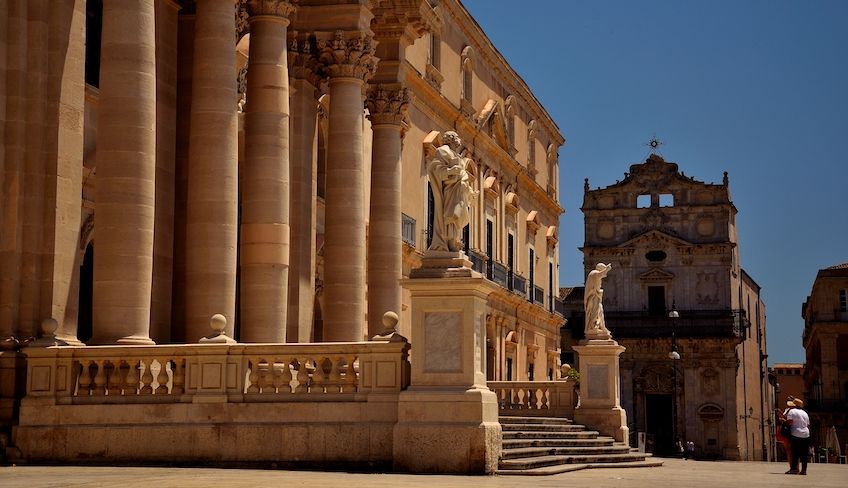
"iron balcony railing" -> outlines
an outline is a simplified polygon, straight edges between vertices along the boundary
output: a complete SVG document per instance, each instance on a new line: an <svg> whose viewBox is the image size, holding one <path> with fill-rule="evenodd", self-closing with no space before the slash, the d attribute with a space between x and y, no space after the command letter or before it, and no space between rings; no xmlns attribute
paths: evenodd
<svg viewBox="0 0 848 488"><path fill-rule="evenodd" d="M527 292L527 282L526 278L514 272L513 277L513 292L519 295L526 296Z"/></svg>
<svg viewBox="0 0 848 488"><path fill-rule="evenodd" d="M543 306L544 304L544 290L542 287L538 286L534 286L534 303L539 304L537 305Z"/></svg>
<svg viewBox="0 0 848 488"><path fill-rule="evenodd" d="M468 256L472 263L472 268L473 270L482 274L485 273L485 265L486 259L484 255L475 251L469 250Z"/></svg>
<svg viewBox="0 0 848 488"><path fill-rule="evenodd" d="M508 270L505 266L498 262L494 262L492 268L493 269L492 276L492 280L499 285L504 288L509 288L507 280L508 276Z"/></svg>
<svg viewBox="0 0 848 488"><path fill-rule="evenodd" d="M559 315L564 317L565 315L565 307L564 302L562 299L558 298L554 298L554 309L555 313Z"/></svg>
<svg viewBox="0 0 848 488"><path fill-rule="evenodd" d="M416 247L416 220L408 215L402 213L402 238L403 242L413 247Z"/></svg>
<svg viewBox="0 0 848 488"><path fill-rule="evenodd" d="M605 324L615 338L637 338L670 337L673 330L677 337L725 337L742 338L750 324L743 309L725 309L721 310L678 310L679 318L673 319L666 315L651 315L646 311L624 311L604 310ZM585 318L583 313L575 313L569 319L573 336L582 335Z"/></svg>

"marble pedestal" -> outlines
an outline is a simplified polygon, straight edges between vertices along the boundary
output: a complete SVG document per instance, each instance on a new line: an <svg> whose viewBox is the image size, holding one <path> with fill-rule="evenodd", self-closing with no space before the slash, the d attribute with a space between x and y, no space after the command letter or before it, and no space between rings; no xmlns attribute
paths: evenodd
<svg viewBox="0 0 848 488"><path fill-rule="evenodd" d="M616 441L628 443L629 431L627 425L626 412L620 405L619 355L626 349L611 339L591 339L580 342L580 345L572 347L579 354L580 388L580 404L573 415L575 421L599 432L603 435L613 437Z"/></svg>
<svg viewBox="0 0 848 488"><path fill-rule="evenodd" d="M399 395L398 418L393 435L393 456L395 470L422 473L490 473L496 471L501 448L501 429L498 419L497 396L486 387L485 366L485 325L487 297L495 288L480 275L464 265L461 252L454 258L440 255L436 259L441 263L457 263L459 267L426 267L402 283L410 290L412 318L411 386Z"/></svg>

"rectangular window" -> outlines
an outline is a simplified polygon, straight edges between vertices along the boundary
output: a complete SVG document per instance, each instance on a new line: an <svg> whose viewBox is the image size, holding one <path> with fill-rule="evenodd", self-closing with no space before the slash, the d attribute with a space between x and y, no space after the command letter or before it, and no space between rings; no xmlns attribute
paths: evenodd
<svg viewBox="0 0 848 488"><path fill-rule="evenodd" d="M433 222L434 217L435 207L434 196L431 185L428 182L427 187L427 217L426 238L427 250L432 243L432 240L434 221Z"/></svg>
<svg viewBox="0 0 848 488"><path fill-rule="evenodd" d="M529 363L528 372L528 380L530 381L534 381L534 363Z"/></svg>
<svg viewBox="0 0 848 488"><path fill-rule="evenodd" d="M554 299L553 295L554 285L554 266L552 262L549 262L549 268L548 273L549 271L548 290L548 306L549 312L554 313Z"/></svg>
<svg viewBox="0 0 848 488"><path fill-rule="evenodd" d="M528 300L533 303L535 288L535 254L534 249L530 248L529 251L529 256L528 277L529 281L528 292Z"/></svg>
<svg viewBox="0 0 848 488"><path fill-rule="evenodd" d="M641 195L637 195L637 208L649 208L651 204L651 195L649 194L645 194Z"/></svg>
<svg viewBox="0 0 848 488"><path fill-rule="evenodd" d="M494 255L494 250L493 246L494 238L493 234L494 232L493 228L494 224L492 220L487 219L486 224L486 253L488 257L486 269L486 274L487 278L491 280L493 277Z"/></svg>
<svg viewBox="0 0 848 488"><path fill-rule="evenodd" d="M512 381L513 362L513 358L507 356L506 361L506 381Z"/></svg>
<svg viewBox="0 0 848 488"><path fill-rule="evenodd" d="M648 311L650 316L664 316L666 311L665 296L665 286L648 286Z"/></svg>
<svg viewBox="0 0 848 488"><path fill-rule="evenodd" d="M839 294L839 308L840 312L848 312L848 289L840 289Z"/></svg>
<svg viewBox="0 0 848 488"><path fill-rule="evenodd" d="M674 205L674 198L673 194L660 194L659 197L659 203L661 207L673 207Z"/></svg>
<svg viewBox="0 0 848 488"><path fill-rule="evenodd" d="M463 249L466 255L469 255L470 249L470 224L463 227L462 235L463 243Z"/></svg>
<svg viewBox="0 0 848 488"><path fill-rule="evenodd" d="M435 34L430 34L429 60L430 64L437 69L440 69L440 37Z"/></svg>
<svg viewBox="0 0 848 488"><path fill-rule="evenodd" d="M508 284L508 289L513 291L514 287L514 238L513 234L508 234L507 251Z"/></svg>

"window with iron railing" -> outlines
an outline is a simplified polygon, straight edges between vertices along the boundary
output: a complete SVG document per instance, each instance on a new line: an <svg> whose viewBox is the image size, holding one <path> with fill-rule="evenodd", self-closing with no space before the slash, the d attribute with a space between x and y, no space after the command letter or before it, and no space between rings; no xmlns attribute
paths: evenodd
<svg viewBox="0 0 848 488"><path fill-rule="evenodd" d="M544 290L543 288L539 286L535 286L534 289L534 302L539 305L544 305Z"/></svg>
<svg viewBox="0 0 848 488"><path fill-rule="evenodd" d="M402 238L403 242L413 247L417 246L416 245L416 220L411 217L407 215L402 213Z"/></svg>

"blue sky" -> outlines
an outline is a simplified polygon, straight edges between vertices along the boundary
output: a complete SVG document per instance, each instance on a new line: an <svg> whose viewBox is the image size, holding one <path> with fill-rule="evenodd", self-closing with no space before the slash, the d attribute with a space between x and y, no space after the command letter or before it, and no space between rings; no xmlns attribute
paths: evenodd
<svg viewBox="0 0 848 488"><path fill-rule="evenodd" d="M465 6L550 113L567 140L560 152L561 201L566 209L560 228L561 285L582 283L582 212L583 178L588 177L592 187L612 185L634 163L642 162L649 152L644 145L654 134L665 143L659 150L665 159L679 164L682 171L702 181L720 182L723 170L729 172L731 194L739 212L737 218L742 265L762 287L766 304L769 362L803 362L801 308L819 268L848 261L848 15L848 1L719 1L677 1L463 0Z"/></svg>

